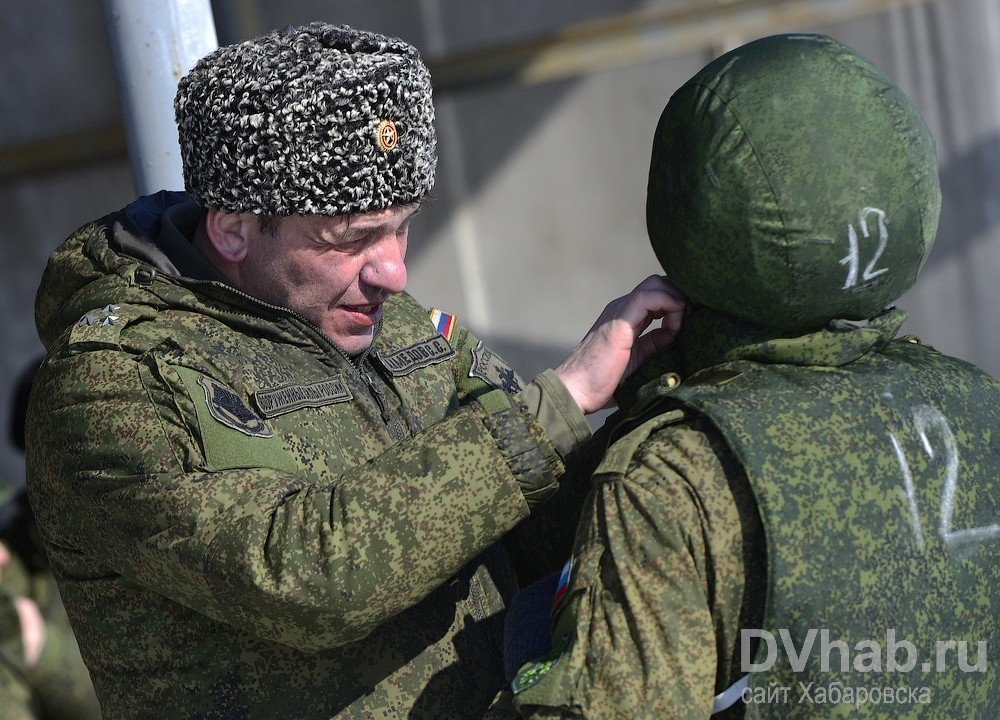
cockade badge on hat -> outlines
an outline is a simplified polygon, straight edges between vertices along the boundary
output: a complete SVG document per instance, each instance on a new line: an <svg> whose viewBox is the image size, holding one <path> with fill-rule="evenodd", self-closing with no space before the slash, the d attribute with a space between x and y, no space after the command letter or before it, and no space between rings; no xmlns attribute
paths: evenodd
<svg viewBox="0 0 1000 720"><path fill-rule="evenodd" d="M382 119L376 127L375 132L376 143L381 150L385 152L390 152L397 146L399 138L398 132L395 123L388 119Z"/></svg>

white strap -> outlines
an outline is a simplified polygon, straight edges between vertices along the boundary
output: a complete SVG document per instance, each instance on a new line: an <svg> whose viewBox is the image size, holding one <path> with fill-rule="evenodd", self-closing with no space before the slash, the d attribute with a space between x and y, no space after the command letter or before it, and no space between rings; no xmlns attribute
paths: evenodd
<svg viewBox="0 0 1000 720"><path fill-rule="evenodd" d="M728 689L715 696L712 711L713 715L721 712L729 708L737 702L741 697L749 682L749 675L745 675Z"/></svg>

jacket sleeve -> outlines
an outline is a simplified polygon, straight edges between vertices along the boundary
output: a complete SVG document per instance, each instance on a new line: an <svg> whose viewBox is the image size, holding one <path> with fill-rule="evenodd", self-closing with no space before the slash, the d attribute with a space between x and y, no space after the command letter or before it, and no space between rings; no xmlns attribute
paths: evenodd
<svg viewBox="0 0 1000 720"><path fill-rule="evenodd" d="M718 452L703 433L675 425L640 448L623 474L596 475L594 488L585 507L566 592L557 591L551 654L523 666L513 683L513 702L521 717L538 718L565 717L608 718L661 717L706 720L711 714L717 685L728 686L733 639L738 630L744 585L741 521ZM708 488L715 488L715 496L705 495Z"/></svg>
<svg viewBox="0 0 1000 720"><path fill-rule="evenodd" d="M529 513L517 481L519 473L562 473L558 456L540 451L544 439L530 412L518 401L502 412L504 423L473 400L414 438L395 444L372 461L317 483L288 468L260 465L208 472L174 394L153 376L143 358L104 347L68 357L53 355L37 379L29 419L29 481L35 510L48 547L86 556L97 574L102 569L220 621L251 628L258 636L308 650L318 650L361 639L384 621L418 602Z"/></svg>
<svg viewBox="0 0 1000 720"><path fill-rule="evenodd" d="M567 469L562 481L552 495L504 538L504 544L510 556L520 584L524 586L560 568L569 554L591 470L589 457L585 457L593 448L591 430L586 418L554 371L547 369L526 384L502 358L483 345L476 336L456 321L452 344L456 349L457 361L454 366L455 385L461 402L482 399L484 394L514 393L543 431L545 441L540 447L556 454ZM503 405L514 401L513 397L503 395L497 399L486 400L487 405L498 400Z"/></svg>
<svg viewBox="0 0 1000 720"><path fill-rule="evenodd" d="M512 367L488 348L471 332L456 321L452 343L458 359L454 366L455 383L460 402L483 399L485 395L497 396L499 391L509 396L516 395L525 405L545 432L545 436L564 460L591 437L591 430L586 418L555 372L549 368L526 384ZM491 397L484 402L488 405L495 399Z"/></svg>

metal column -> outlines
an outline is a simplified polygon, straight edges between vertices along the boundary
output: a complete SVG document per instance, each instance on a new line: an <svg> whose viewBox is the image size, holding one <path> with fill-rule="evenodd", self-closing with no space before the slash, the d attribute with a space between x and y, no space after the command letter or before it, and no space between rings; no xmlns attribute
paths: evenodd
<svg viewBox="0 0 1000 720"><path fill-rule="evenodd" d="M135 185L138 194L148 194L162 189L177 190L184 188L173 108L177 83L198 59L218 47L210 0L168 0L164 2L137 2L133 0L104 0L105 23L114 62L122 106L122 113Z"/></svg>

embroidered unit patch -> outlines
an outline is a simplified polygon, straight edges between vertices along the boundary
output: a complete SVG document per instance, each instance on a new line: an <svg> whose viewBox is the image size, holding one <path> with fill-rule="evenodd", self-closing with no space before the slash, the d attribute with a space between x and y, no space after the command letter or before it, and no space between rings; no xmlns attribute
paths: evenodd
<svg viewBox="0 0 1000 720"><path fill-rule="evenodd" d="M469 377L477 377L483 380L495 388L500 389L509 394L516 393L523 389L523 382L516 372L499 357L485 347L481 340L472 351L472 360Z"/></svg>
<svg viewBox="0 0 1000 720"><path fill-rule="evenodd" d="M455 316L436 308L430 312L431 321L436 330L447 340L450 342L455 323Z"/></svg>
<svg viewBox="0 0 1000 720"><path fill-rule="evenodd" d="M350 400L354 397L339 374L330 378L306 384L289 384L270 389L255 391L252 397L258 409L266 419L307 407L316 408Z"/></svg>
<svg viewBox="0 0 1000 720"><path fill-rule="evenodd" d="M203 388L208 409L213 418L225 425L249 436L267 438L273 435L270 429L237 394L228 388L201 374L198 379L199 385Z"/></svg>

